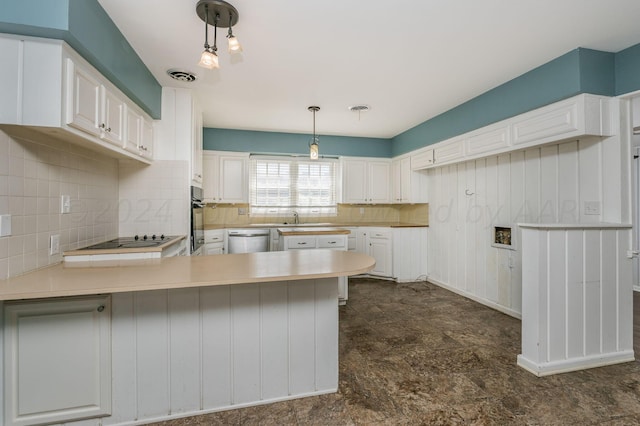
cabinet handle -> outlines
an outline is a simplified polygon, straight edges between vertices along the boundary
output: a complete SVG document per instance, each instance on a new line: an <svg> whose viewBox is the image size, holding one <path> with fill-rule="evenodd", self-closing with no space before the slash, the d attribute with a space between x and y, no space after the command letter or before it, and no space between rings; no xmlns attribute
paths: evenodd
<svg viewBox="0 0 640 426"><path fill-rule="evenodd" d="M111 128L110 127L106 129L107 132L111 132Z"/></svg>
<svg viewBox="0 0 640 426"><path fill-rule="evenodd" d="M329 241L328 244L335 244L338 242L334 241Z"/></svg>
<svg viewBox="0 0 640 426"><path fill-rule="evenodd" d="M301 245L305 245L308 243L304 242L299 242L296 244Z"/></svg>
<svg viewBox="0 0 640 426"><path fill-rule="evenodd" d="M99 126L99 128L104 129L105 129L106 126L105 123L101 123Z"/></svg>
<svg viewBox="0 0 640 426"><path fill-rule="evenodd" d="M105 308L105 306L104 305L100 305L97 309L98 312L103 312Z"/></svg>

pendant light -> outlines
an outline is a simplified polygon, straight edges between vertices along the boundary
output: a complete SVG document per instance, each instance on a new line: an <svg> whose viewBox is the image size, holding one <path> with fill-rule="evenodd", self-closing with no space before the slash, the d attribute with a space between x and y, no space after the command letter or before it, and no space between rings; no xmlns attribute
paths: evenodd
<svg viewBox="0 0 640 426"><path fill-rule="evenodd" d="M315 118L316 112L320 110L320 107L316 106L308 106L308 110L313 112L313 136L309 144L310 154L310 160L317 160L319 157L319 138L316 134Z"/></svg>
<svg viewBox="0 0 640 426"><path fill-rule="evenodd" d="M199 0L196 6L196 13L205 23L205 39L204 50L201 55L200 61L198 65L208 69L214 69L219 68L219 62L217 54L217 27L229 28L227 37L229 46L228 49L229 53L241 52L242 48L235 35L233 35L232 27L238 22L239 16L238 12L234 6L223 0ZM212 47L208 43L208 27L213 21L214 29L214 43Z"/></svg>
<svg viewBox="0 0 640 426"><path fill-rule="evenodd" d="M200 66L207 69L214 69L219 68L219 62L217 54L217 24L215 24L214 37L214 44L212 48L208 43L208 6L206 3L204 6L205 11L204 15L205 25L205 36L204 51L202 52L200 60L198 64ZM214 22L218 20L215 17Z"/></svg>

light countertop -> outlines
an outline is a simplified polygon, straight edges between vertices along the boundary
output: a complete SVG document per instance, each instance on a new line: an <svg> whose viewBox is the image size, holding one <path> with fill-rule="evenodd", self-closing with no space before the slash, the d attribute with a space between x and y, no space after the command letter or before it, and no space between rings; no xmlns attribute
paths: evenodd
<svg viewBox="0 0 640 426"><path fill-rule="evenodd" d="M314 223L313 222L296 224L290 223L262 223L240 224L213 224L205 225L205 230L228 229L264 228L300 227L389 227L393 228L400 227L428 227L428 224L420 224L404 222L353 222L333 223L329 222L323 223Z"/></svg>
<svg viewBox="0 0 640 426"><path fill-rule="evenodd" d="M372 257L359 253L326 249L302 250L186 257L182 256L158 259L69 263L59 264L5 280L0 280L0 300L13 300L153 290L282 281L302 280L355 275L367 272L374 267L375 261Z"/></svg>
<svg viewBox="0 0 640 426"><path fill-rule="evenodd" d="M278 233L283 236L290 236L313 235L329 235L350 234L351 232L347 229L342 228L326 227L314 227L299 226L293 227L278 228Z"/></svg>

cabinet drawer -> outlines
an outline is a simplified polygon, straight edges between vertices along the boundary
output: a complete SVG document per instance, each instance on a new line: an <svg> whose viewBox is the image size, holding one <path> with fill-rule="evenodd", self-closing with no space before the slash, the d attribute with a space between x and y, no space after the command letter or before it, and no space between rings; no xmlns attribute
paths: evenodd
<svg viewBox="0 0 640 426"><path fill-rule="evenodd" d="M204 235L205 243L223 243L224 241L224 235L225 231L223 230L211 230L209 231L205 230Z"/></svg>
<svg viewBox="0 0 640 426"><path fill-rule="evenodd" d="M393 232L389 229L372 229L368 231L368 233L369 238L391 239L392 233Z"/></svg>
<svg viewBox="0 0 640 426"><path fill-rule="evenodd" d="M316 238L313 236L294 236L286 238L286 249L312 249L316 248Z"/></svg>
<svg viewBox="0 0 640 426"><path fill-rule="evenodd" d="M344 236L336 236L329 235L325 236L321 236L317 237L317 248L340 248L345 249L346 242Z"/></svg>

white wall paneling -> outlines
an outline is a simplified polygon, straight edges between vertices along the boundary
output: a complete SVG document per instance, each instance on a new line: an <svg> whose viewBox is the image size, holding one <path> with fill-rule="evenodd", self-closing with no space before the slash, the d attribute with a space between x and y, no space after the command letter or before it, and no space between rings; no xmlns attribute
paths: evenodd
<svg viewBox="0 0 640 426"><path fill-rule="evenodd" d="M393 228L393 249L392 253L393 263L393 274L397 282L407 282L425 279L427 274L427 227L423 228Z"/></svg>
<svg viewBox="0 0 640 426"><path fill-rule="evenodd" d="M141 423L289 399L304 396L335 392L338 384L338 278L330 279L281 282L115 294L112 299L113 395L112 416L101 418L104 425Z"/></svg>
<svg viewBox="0 0 640 426"><path fill-rule="evenodd" d="M591 138L532 148L429 169L430 219L428 256L429 280L517 317L522 311L522 283L520 237L517 222L546 223L601 223L605 217L619 217L620 206L604 203L604 193L626 191L627 183L605 178L610 162L609 157L621 158L619 138L613 135L603 143L603 138ZM493 225L510 225L514 226L515 248L511 250L491 246L492 229ZM599 210L595 213L585 211L585 202L595 203Z"/></svg>
<svg viewBox="0 0 640 426"><path fill-rule="evenodd" d="M539 376L552 374L634 360L632 336L633 310L632 283L632 261L626 256L631 240L631 225L570 224L564 225L531 225L522 225L523 283L523 298L526 302L522 312L522 353L518 357L518 365Z"/></svg>

